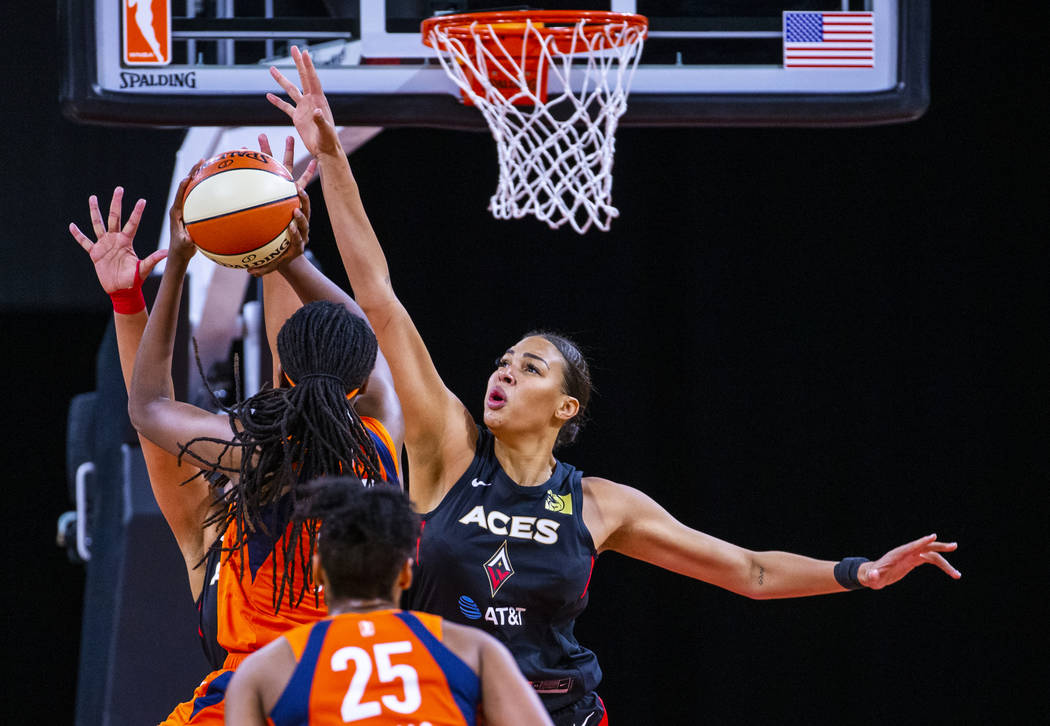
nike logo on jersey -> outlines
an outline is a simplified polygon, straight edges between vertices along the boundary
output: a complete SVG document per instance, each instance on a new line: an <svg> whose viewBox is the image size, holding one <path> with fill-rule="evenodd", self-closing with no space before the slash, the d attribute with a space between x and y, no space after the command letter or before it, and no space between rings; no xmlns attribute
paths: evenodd
<svg viewBox="0 0 1050 726"><path fill-rule="evenodd" d="M558 540L557 530L560 526L559 522L550 519L516 515L510 516L496 510L486 513L483 505L477 505L459 520L459 523L467 525L473 524L500 536L522 539L528 539L543 544L555 544Z"/></svg>
<svg viewBox="0 0 1050 726"><path fill-rule="evenodd" d="M483 481L476 478L474 478L471 483L472 487L489 487L493 485L488 482Z"/></svg>

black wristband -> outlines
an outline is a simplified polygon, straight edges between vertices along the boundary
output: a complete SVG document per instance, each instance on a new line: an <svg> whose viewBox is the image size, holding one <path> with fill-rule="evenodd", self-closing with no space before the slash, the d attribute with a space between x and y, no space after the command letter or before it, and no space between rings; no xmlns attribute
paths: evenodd
<svg viewBox="0 0 1050 726"><path fill-rule="evenodd" d="M842 560L835 565L834 570L834 576L837 582L844 588L850 590L861 589L865 587L858 579L858 574L860 565L869 561L867 558L859 557L849 557Z"/></svg>

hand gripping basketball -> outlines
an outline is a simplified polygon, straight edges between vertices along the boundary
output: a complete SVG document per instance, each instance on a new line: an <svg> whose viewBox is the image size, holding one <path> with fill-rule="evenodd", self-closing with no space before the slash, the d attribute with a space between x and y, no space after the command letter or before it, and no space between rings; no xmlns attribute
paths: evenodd
<svg viewBox="0 0 1050 726"><path fill-rule="evenodd" d="M294 210L300 207L299 190L285 166L266 153L247 149L237 149L224 152L206 161L193 176L187 187L183 207L183 219L187 230L194 243L208 257L222 265L237 268L251 268L266 265L280 257L289 246L288 226L292 223Z"/></svg>

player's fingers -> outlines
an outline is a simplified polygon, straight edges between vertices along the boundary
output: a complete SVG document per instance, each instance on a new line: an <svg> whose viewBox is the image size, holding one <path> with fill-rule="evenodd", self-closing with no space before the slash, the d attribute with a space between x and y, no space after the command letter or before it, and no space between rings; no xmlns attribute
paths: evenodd
<svg viewBox="0 0 1050 726"><path fill-rule="evenodd" d="M278 259L264 265L246 269L251 277L261 278L279 269L280 265L284 263L288 258L289 251L287 251L278 258Z"/></svg>
<svg viewBox="0 0 1050 726"><path fill-rule="evenodd" d="M292 57L295 62L299 76L300 85L304 96L317 91L318 90L310 77L307 64L308 52L301 52L297 47L293 47L292 52Z"/></svg>
<svg viewBox="0 0 1050 726"><path fill-rule="evenodd" d="M97 196L91 195L89 198L89 212L92 223L93 230L97 239L100 239L105 233L105 228L102 221L100 208L98 202Z"/></svg>
<svg viewBox="0 0 1050 726"><path fill-rule="evenodd" d="M70 223L69 230L75 241L86 251L90 253L90 252L94 244L81 231L75 223Z"/></svg>
<svg viewBox="0 0 1050 726"><path fill-rule="evenodd" d="M936 534L929 534L913 541L904 546L904 550L908 553L918 552L924 550L928 545L936 540Z"/></svg>
<svg viewBox="0 0 1050 726"><path fill-rule="evenodd" d="M142 279L147 278L157 264L168 256L168 249L162 249L154 252L144 259L140 261L138 273Z"/></svg>
<svg viewBox="0 0 1050 726"><path fill-rule="evenodd" d="M297 46L292 46L290 53L295 64L300 77L300 83L303 83L303 76L304 68L302 54ZM307 92L304 87L304 92Z"/></svg>
<svg viewBox="0 0 1050 726"><path fill-rule="evenodd" d="M288 95L292 100L297 102L303 95L296 86L275 67L271 65L270 70L271 76Z"/></svg>
<svg viewBox="0 0 1050 726"><path fill-rule="evenodd" d="M204 161L200 160L192 168L188 176L181 180L177 189L172 207L169 212L169 215L172 219L181 221L182 215L182 208L186 189L191 179Z"/></svg>
<svg viewBox="0 0 1050 726"><path fill-rule="evenodd" d="M293 136L287 136L285 142L284 159L283 163L290 172L294 166L295 159L294 152L295 140Z"/></svg>
<svg viewBox="0 0 1050 726"><path fill-rule="evenodd" d="M937 566L947 574L955 579L961 578L961 572L949 564L947 560L941 555L935 552L921 554L922 559L929 563Z"/></svg>
<svg viewBox="0 0 1050 726"><path fill-rule="evenodd" d="M311 159L307 167L297 180L296 183L297 189L301 191L305 189L306 187L312 180L316 171L317 165L316 159Z"/></svg>
<svg viewBox="0 0 1050 726"><path fill-rule="evenodd" d="M140 222L143 211L146 205L146 199L138 199L131 214L129 216L128 220L123 229L123 233L129 237L134 237L137 231L138 226Z"/></svg>
<svg viewBox="0 0 1050 726"><path fill-rule="evenodd" d="M293 220L290 226L290 230L293 234L293 239L300 245L305 246L308 238L309 230L308 216L301 210L295 210L293 213Z"/></svg>
<svg viewBox="0 0 1050 726"><path fill-rule="evenodd" d="M291 118L294 113L295 107L271 93L267 93L266 97L269 102Z"/></svg>
<svg viewBox="0 0 1050 726"><path fill-rule="evenodd" d="M933 542L928 545L927 549L931 551L944 552L948 552L955 551L958 546L957 542Z"/></svg>
<svg viewBox="0 0 1050 726"><path fill-rule="evenodd" d="M268 138L265 133L261 133L258 137L258 143L260 151L268 155L272 156L272 153Z"/></svg>
<svg viewBox="0 0 1050 726"><path fill-rule="evenodd" d="M303 65L306 71L306 75L309 80L310 93L323 93L321 86L320 80L310 54L308 50L303 52L302 56L303 60ZM306 82L305 79L303 82L305 87Z"/></svg>
<svg viewBox="0 0 1050 726"><path fill-rule="evenodd" d="M123 188L119 186L114 189L109 210L108 219L108 231L113 232L117 232L120 228L120 221L123 192Z"/></svg>

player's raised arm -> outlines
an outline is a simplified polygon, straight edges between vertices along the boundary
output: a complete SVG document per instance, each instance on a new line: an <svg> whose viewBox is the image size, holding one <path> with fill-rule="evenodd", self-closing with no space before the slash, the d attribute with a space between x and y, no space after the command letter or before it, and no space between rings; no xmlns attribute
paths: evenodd
<svg viewBox="0 0 1050 726"><path fill-rule="evenodd" d="M114 310L114 325L121 368L126 387L129 389L137 351L148 317L141 287L143 280L160 260L167 256L167 250L158 250L140 261L134 251L133 243L146 201L139 199L125 224L121 225L123 189L118 186L113 193L107 219L104 223L96 196L89 197L89 212L96 241L92 242L75 224L70 224L70 231L76 241L90 256L101 287L112 299ZM195 477L199 470L187 464L180 465L175 457L140 435L139 439L152 491L160 509L175 538L186 563L193 599L197 598L203 586L204 571L196 566L204 555L207 544L205 531L200 526L213 505L206 481Z"/></svg>
<svg viewBox="0 0 1050 726"><path fill-rule="evenodd" d="M196 250L182 222L182 204L186 188L199 163L180 184L169 216L171 231L168 259L151 316L145 328L136 358L129 394L129 413L135 429L169 453L180 455L184 444L200 437L210 438L216 441L199 441L187 453L197 462L219 462L223 467L232 471L239 467L239 450L230 448L228 442L233 432L230 417L226 414L214 414L189 404L176 401L171 396L170 381L174 342L182 287L189 262Z"/></svg>
<svg viewBox="0 0 1050 726"><path fill-rule="evenodd" d="M290 117L307 148L318 159L326 202L337 244L357 301L368 317L392 370L396 388L405 416L405 437L412 473L413 498L423 512L433 508L471 458L477 431L464 405L445 387L414 324L393 291L386 258L364 210L359 191L337 133L332 115L310 56L293 47L292 55L299 73L301 89L272 67L270 73L291 99L291 104L270 93L267 98Z"/></svg>
<svg viewBox="0 0 1050 726"><path fill-rule="evenodd" d="M289 235L289 249L271 264L249 270L252 275L261 277L263 282L263 302L268 342L274 363L273 382L276 387L281 385L279 355L276 344L277 332L283 324L301 305L319 300L326 300L344 305L350 311L367 322L367 316L353 298L302 257L309 235L308 221L311 213L310 198L305 189L316 171L316 160L312 159L296 181L301 207L294 214L295 233ZM399 456L404 442L404 426L400 403L397 397L390 368L383 354L380 350L364 391L354 398L354 407L358 414L377 419L383 423ZM283 163L290 173L294 165L294 137L288 136L285 145ZM265 134L259 134L260 150L272 156L269 140Z"/></svg>
<svg viewBox="0 0 1050 726"><path fill-rule="evenodd" d="M262 277L264 319L268 345L273 363L272 382L275 387L279 386L280 367L276 341L279 328L303 303L284 279L279 275L265 274L277 268L276 261L260 268L248 269L251 274ZM307 169L296 181L296 188L300 195L300 204L305 199L308 205L309 197L304 193L316 170L316 160L311 159ZM283 162L289 173L293 173L294 163L294 137L288 136L285 143ZM260 151L274 157L267 134L259 134L258 139ZM283 259L294 253L291 247L278 260Z"/></svg>
<svg viewBox="0 0 1050 726"><path fill-rule="evenodd" d="M621 553L754 599L769 599L810 596L863 588L879 589L898 581L920 564L933 564L955 580L962 576L941 554L954 551L958 544L937 541L936 535L928 535L890 551L874 562L861 558L848 558L839 562L822 560L782 551L751 551L688 527L677 520L649 497L638 490L596 477L584 479L585 491L592 506L588 521L597 548Z"/></svg>

